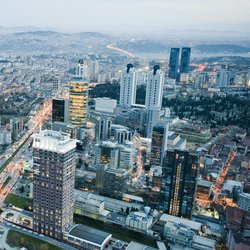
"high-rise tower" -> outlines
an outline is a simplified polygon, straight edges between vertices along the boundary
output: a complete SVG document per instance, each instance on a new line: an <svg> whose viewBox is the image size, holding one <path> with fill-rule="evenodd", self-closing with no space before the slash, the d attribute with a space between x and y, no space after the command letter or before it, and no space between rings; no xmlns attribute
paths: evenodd
<svg viewBox="0 0 250 250"><path fill-rule="evenodd" d="M158 166L162 165L163 160L165 153L165 152L167 149L168 130L169 124L167 123L158 123L153 127L152 136L151 154L151 158L150 161L151 165L158 165Z"/></svg>
<svg viewBox="0 0 250 250"><path fill-rule="evenodd" d="M185 150L179 150L168 150L164 158L162 168L162 181L160 195L159 209L169 214L176 216L190 218L193 206L196 188L198 171L199 165L199 159L197 155L189 152Z"/></svg>
<svg viewBox="0 0 250 250"><path fill-rule="evenodd" d="M169 67L169 72L168 77L172 79L177 79L178 75L179 56L180 50L179 48L171 48L170 52Z"/></svg>
<svg viewBox="0 0 250 250"><path fill-rule="evenodd" d="M122 71L121 77L120 88L120 105L124 107L131 107L134 103L135 105L136 97L137 77L137 72L134 68L132 64L128 64L127 67L127 69Z"/></svg>
<svg viewBox="0 0 250 250"><path fill-rule="evenodd" d="M70 139L68 135L69 134L46 130L33 135L34 186L33 197L34 216L33 227L36 232L60 239L62 238L62 231L68 226L73 223L74 201L74 190L75 174L76 156L75 152L76 144L76 140Z"/></svg>
<svg viewBox="0 0 250 250"><path fill-rule="evenodd" d="M190 60L191 56L191 48L189 47L183 47L181 53L180 70L180 74L185 73L189 73Z"/></svg>
<svg viewBox="0 0 250 250"><path fill-rule="evenodd" d="M52 101L52 122L63 122L67 123L69 118L69 99L55 98Z"/></svg>
<svg viewBox="0 0 250 250"><path fill-rule="evenodd" d="M76 69L76 73L74 74L78 77L81 77L86 80L89 81L90 75L89 67L88 64L81 59L80 59L77 64Z"/></svg>
<svg viewBox="0 0 250 250"><path fill-rule="evenodd" d="M52 76L52 88L53 92L56 92L60 89L61 85L61 78L59 72L54 72L54 74Z"/></svg>
<svg viewBox="0 0 250 250"><path fill-rule="evenodd" d="M146 108L157 108L161 109L162 105L163 88L164 80L164 73L161 71L159 66L157 65L156 64L153 68L152 73L151 71L148 75L148 81L146 91L146 100L145 102Z"/></svg>
<svg viewBox="0 0 250 250"><path fill-rule="evenodd" d="M159 122L160 118L160 112L162 105L163 90L164 80L164 73L159 69L161 68L157 65L156 64L153 68L152 73L151 71L148 75L148 81L146 89L146 99L145 104L147 111L147 126L146 133L149 138L152 136L152 130L154 125Z"/></svg>
<svg viewBox="0 0 250 250"><path fill-rule="evenodd" d="M69 107L69 120L72 125L75 125L80 127L84 127L86 123L87 119L88 107L88 82L81 77L74 77L70 82L70 93L69 98L70 102Z"/></svg>

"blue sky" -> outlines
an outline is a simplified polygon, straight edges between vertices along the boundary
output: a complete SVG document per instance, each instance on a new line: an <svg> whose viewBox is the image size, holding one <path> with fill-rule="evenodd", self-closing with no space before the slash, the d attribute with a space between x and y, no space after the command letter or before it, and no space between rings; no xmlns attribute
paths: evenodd
<svg viewBox="0 0 250 250"><path fill-rule="evenodd" d="M89 31L138 32L137 31L147 32L158 31L165 29L202 29L225 30L232 30L245 31L250 30L250 17L249 13L250 7L250 0L40 0L0 0L1 8L0 25L9 27L18 26L31 26L48 27L68 32Z"/></svg>

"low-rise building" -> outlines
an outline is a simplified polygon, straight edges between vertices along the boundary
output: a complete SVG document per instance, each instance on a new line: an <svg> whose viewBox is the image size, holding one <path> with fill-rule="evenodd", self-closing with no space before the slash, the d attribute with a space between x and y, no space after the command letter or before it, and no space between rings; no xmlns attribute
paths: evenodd
<svg viewBox="0 0 250 250"><path fill-rule="evenodd" d="M126 221L126 226L135 230L141 231L145 231L148 229L149 229L153 222L153 217L142 212L132 212L127 216Z"/></svg>
<svg viewBox="0 0 250 250"><path fill-rule="evenodd" d="M106 97L102 98L95 98L95 110L100 112L113 113L115 112L115 109L117 105L117 100L108 98Z"/></svg>
<svg viewBox="0 0 250 250"><path fill-rule="evenodd" d="M178 224L174 222L168 221L165 226L164 235L167 240L168 247L171 249L184 249L182 248L188 249L211 250L215 249L216 245L216 241L211 239L206 238L195 234L195 233L189 226L182 224Z"/></svg>
<svg viewBox="0 0 250 250"><path fill-rule="evenodd" d="M64 230L63 237L64 240L80 248L80 249L89 250L101 250L106 249L110 242L112 235L108 233L82 225L78 224L74 224Z"/></svg>
<svg viewBox="0 0 250 250"><path fill-rule="evenodd" d="M131 211L132 208L140 210L141 208L142 210L143 205L137 202L133 202L129 201L128 202L115 199L99 195L84 191L79 190L75 190L74 193L75 199L75 203L79 205L76 206L81 207L80 203L83 202L85 203L85 200L89 197L90 193L92 195L90 197L95 200L100 202L101 205L102 203L103 201L104 203L104 210L113 211L126 211L127 208Z"/></svg>
<svg viewBox="0 0 250 250"><path fill-rule="evenodd" d="M108 216L109 212L110 211L105 210L104 207L104 200L98 199L96 199L94 195L90 193L87 196L87 197L79 195L79 192L76 191L75 193L75 197L74 210L75 214L82 215L96 219L104 221L107 216Z"/></svg>
<svg viewBox="0 0 250 250"><path fill-rule="evenodd" d="M161 233L164 235L165 233L165 226L168 222L172 222L172 223L185 225L187 226L193 231L197 234L200 234L202 229L202 225L201 223L186 219L181 218L176 216L174 216L167 214L162 214L158 222L157 222L160 227L162 227Z"/></svg>
<svg viewBox="0 0 250 250"><path fill-rule="evenodd" d="M203 198L208 199L210 197L212 189L213 184L212 183L212 182L207 181L203 180L199 180L197 184L196 195L197 198L201 199Z"/></svg>

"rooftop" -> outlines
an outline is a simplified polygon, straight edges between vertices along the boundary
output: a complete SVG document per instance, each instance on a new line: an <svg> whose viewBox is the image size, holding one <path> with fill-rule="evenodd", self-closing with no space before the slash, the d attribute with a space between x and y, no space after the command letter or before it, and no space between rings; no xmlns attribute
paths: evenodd
<svg viewBox="0 0 250 250"><path fill-rule="evenodd" d="M168 221L173 222L179 224L180 224L180 223L185 225L191 228L192 229L199 231L201 230L201 228L202 224L197 222L185 219L167 214L162 214L162 215L159 220L161 221L168 222Z"/></svg>
<svg viewBox="0 0 250 250"><path fill-rule="evenodd" d="M77 225L73 225L70 229L69 227L68 235L79 238L83 240L91 242L96 244L101 245L109 238L111 237L111 234L89 227L79 224L75 224Z"/></svg>
<svg viewBox="0 0 250 250"><path fill-rule="evenodd" d="M208 187L208 188L212 187L213 184L211 184L213 183L205 180L199 180L197 185L200 186Z"/></svg>
<svg viewBox="0 0 250 250"><path fill-rule="evenodd" d="M144 202L142 197L129 194L124 193L123 196L123 198L127 198L131 200L133 200L139 202Z"/></svg>
<svg viewBox="0 0 250 250"><path fill-rule="evenodd" d="M245 198L250 199L250 194L248 193L242 193L238 196Z"/></svg>
<svg viewBox="0 0 250 250"><path fill-rule="evenodd" d="M33 139L33 148L51 151L51 152L64 153L68 152L73 149L76 148L76 144L77 140L71 139L67 133L60 132L51 130L44 130L40 132L32 135Z"/></svg>
<svg viewBox="0 0 250 250"><path fill-rule="evenodd" d="M130 242L130 243L126 249L127 250L156 250L156 248L151 247L135 242L131 241L133 242Z"/></svg>
<svg viewBox="0 0 250 250"><path fill-rule="evenodd" d="M173 140L179 136L179 134L178 134L174 132L175 133L170 133L172 134L168 136L168 139Z"/></svg>

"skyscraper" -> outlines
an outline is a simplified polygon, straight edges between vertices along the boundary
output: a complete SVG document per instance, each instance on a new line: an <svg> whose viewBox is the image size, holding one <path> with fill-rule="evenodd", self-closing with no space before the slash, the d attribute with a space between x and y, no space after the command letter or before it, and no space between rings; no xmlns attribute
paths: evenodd
<svg viewBox="0 0 250 250"><path fill-rule="evenodd" d="M132 64L128 64L127 67L127 69L122 71L121 77L120 88L120 105L124 107L131 107L134 103L135 105L136 97L137 77L137 71L134 69Z"/></svg>
<svg viewBox="0 0 250 250"><path fill-rule="evenodd" d="M76 144L76 140L69 139L68 135L69 134L46 130L33 135L34 186L33 199L34 216L33 227L36 232L60 239L62 238L62 230L73 223L74 199L74 190L75 174L76 156L75 152Z"/></svg>
<svg viewBox="0 0 250 250"><path fill-rule="evenodd" d="M199 159L197 155L184 150L176 150L168 150L164 158L162 168L162 181L160 195L159 209L169 214L176 216L190 218L193 206L196 188L197 181L197 177L199 165Z"/></svg>
<svg viewBox="0 0 250 250"><path fill-rule="evenodd" d="M151 71L148 75L148 81L146 89L146 98L145 105L147 110L146 117L147 125L146 132L146 136L151 139L152 134L152 130L154 125L159 122L160 118L160 112L162 105L163 90L164 78L164 73L159 69L161 68L157 65L156 64L153 68L152 73Z"/></svg>
<svg viewBox="0 0 250 250"><path fill-rule="evenodd" d="M159 66L157 65L156 64L153 68L152 73L151 71L148 75L148 81L146 89L146 100L145 102L146 108L156 108L161 109L162 105L163 88L164 80L164 73L161 71Z"/></svg>
<svg viewBox="0 0 250 250"><path fill-rule="evenodd" d="M60 74L57 72L55 72L52 77L52 88L54 92L57 92L59 89L61 85L61 83Z"/></svg>
<svg viewBox="0 0 250 250"><path fill-rule="evenodd" d="M81 58L78 62L76 69L76 73L74 74L78 77L81 77L85 80L89 81L90 75L89 71L89 67L87 63L84 63L84 62Z"/></svg>
<svg viewBox="0 0 250 250"><path fill-rule="evenodd" d="M52 122L65 122L67 123L69 119L69 99L54 98L52 101Z"/></svg>
<svg viewBox="0 0 250 250"><path fill-rule="evenodd" d="M171 48L170 52L169 67L169 75L168 73L169 78L173 79L177 79L178 73L179 59L179 55L180 49L178 48Z"/></svg>
<svg viewBox="0 0 250 250"><path fill-rule="evenodd" d="M84 78L80 77L74 77L70 83L70 93L69 98L70 102L69 107L69 119L71 124L74 125L81 127L84 127L86 123L87 119L88 105L88 82L82 79Z"/></svg>
<svg viewBox="0 0 250 250"><path fill-rule="evenodd" d="M180 70L180 74L185 73L189 73L190 60L191 54L191 48L189 47L183 47L181 53Z"/></svg>
<svg viewBox="0 0 250 250"><path fill-rule="evenodd" d="M167 151L167 146L168 130L169 124L167 123L158 123L153 127L152 136L151 153L151 157L150 161L151 165L162 165L163 160L166 149Z"/></svg>

